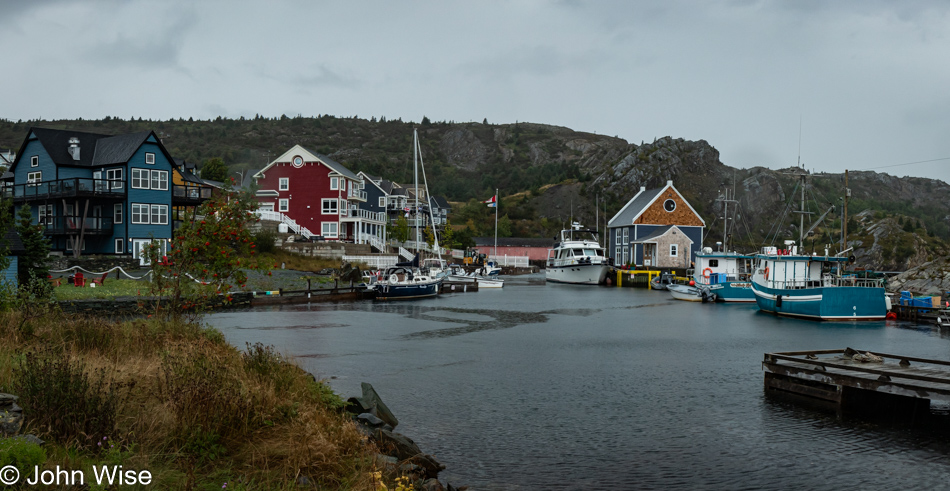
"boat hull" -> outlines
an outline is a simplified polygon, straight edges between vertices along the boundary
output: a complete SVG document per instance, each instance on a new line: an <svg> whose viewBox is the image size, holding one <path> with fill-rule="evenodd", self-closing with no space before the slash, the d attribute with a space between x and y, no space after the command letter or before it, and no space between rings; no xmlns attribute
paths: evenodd
<svg viewBox="0 0 950 491"><path fill-rule="evenodd" d="M881 288L840 286L811 288L793 290L773 289L754 283L753 288L757 305L760 310L780 315L823 320L884 320L887 312L885 289Z"/></svg>
<svg viewBox="0 0 950 491"><path fill-rule="evenodd" d="M409 284L398 284L394 285L384 284L377 284L375 287L376 295L375 299L383 301L390 300L405 300L434 297L438 294L439 288L441 282L427 282L429 283Z"/></svg>
<svg viewBox="0 0 950 491"><path fill-rule="evenodd" d="M594 264L581 265L576 264L564 266L548 266L546 269L546 280L552 282L560 283L579 284L596 285L602 283L606 277L609 267L608 265Z"/></svg>
<svg viewBox="0 0 950 491"><path fill-rule="evenodd" d="M673 298L679 300L695 302L702 302L702 294L700 290L696 288L683 285L669 285L667 288Z"/></svg>
<svg viewBox="0 0 950 491"><path fill-rule="evenodd" d="M717 301L728 302L745 302L749 303L756 302L756 297L751 285L751 281L731 281L722 283L714 284L708 286L709 290L717 295Z"/></svg>

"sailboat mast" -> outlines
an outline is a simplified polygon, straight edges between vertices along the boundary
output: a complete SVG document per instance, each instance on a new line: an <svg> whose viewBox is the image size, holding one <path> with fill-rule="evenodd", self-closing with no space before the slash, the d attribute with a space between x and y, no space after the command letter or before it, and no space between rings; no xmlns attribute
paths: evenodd
<svg viewBox="0 0 950 491"><path fill-rule="evenodd" d="M414 128L413 141L413 151L414 173L414 217L416 252L418 252L418 245L420 241L419 224L419 203L418 196L419 198L418 179L418 163L417 159L418 155L418 141L417 130Z"/></svg>
<svg viewBox="0 0 950 491"><path fill-rule="evenodd" d="M806 177L803 169L801 178L802 182L801 191L801 202L800 229L800 234L799 247L801 251L804 251L803 241L804 237L804 227L805 205L805 189Z"/></svg>

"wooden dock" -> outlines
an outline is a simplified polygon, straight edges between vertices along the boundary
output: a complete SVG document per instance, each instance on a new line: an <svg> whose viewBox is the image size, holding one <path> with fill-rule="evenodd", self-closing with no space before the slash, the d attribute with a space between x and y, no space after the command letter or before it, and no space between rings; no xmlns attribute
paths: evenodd
<svg viewBox="0 0 950 491"><path fill-rule="evenodd" d="M950 362L874 352L869 358L864 351L849 350L824 350L772 353L765 353L762 365L765 375L765 389L767 393L790 395L839 410L861 410L870 408L879 410L905 412L913 416L929 409L931 400L950 402ZM881 361L861 361L868 358Z"/></svg>

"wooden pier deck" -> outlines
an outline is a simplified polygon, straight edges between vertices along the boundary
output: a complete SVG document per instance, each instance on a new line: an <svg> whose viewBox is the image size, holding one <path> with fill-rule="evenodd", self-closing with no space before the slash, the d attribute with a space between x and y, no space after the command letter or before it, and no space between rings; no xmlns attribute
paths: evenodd
<svg viewBox="0 0 950 491"><path fill-rule="evenodd" d="M946 361L873 352L883 360L879 362L855 360L854 353L862 355L867 352L848 349L766 353L762 365L765 375L765 388L767 392L783 393L811 399L841 409L853 409L856 405L872 406L902 406L915 412L924 409L929 409L931 400L950 402L950 362Z"/></svg>

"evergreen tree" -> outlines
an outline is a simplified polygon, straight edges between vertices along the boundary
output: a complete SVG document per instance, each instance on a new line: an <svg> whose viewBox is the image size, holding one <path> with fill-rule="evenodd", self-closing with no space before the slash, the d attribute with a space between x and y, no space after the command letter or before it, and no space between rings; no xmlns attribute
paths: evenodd
<svg viewBox="0 0 950 491"><path fill-rule="evenodd" d="M906 232L913 232L915 231L914 222L913 220L908 219L905 223L903 229Z"/></svg>
<svg viewBox="0 0 950 491"><path fill-rule="evenodd" d="M25 250L19 257L18 268L18 280L21 285L29 285L31 277L46 279L49 275L49 259L50 245L44 234L44 227L38 224L34 224L30 205L23 204L18 211L16 229L19 234Z"/></svg>
<svg viewBox="0 0 950 491"><path fill-rule="evenodd" d="M404 216L400 215L393 226L389 228L392 238L399 242L405 242L409 240L410 231L409 228L408 221Z"/></svg>
<svg viewBox="0 0 950 491"><path fill-rule="evenodd" d="M216 181L223 182L228 179L228 169L223 160L219 156L205 160L200 170L201 178Z"/></svg>

